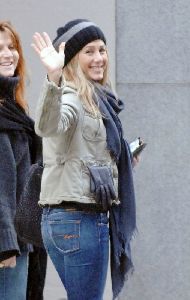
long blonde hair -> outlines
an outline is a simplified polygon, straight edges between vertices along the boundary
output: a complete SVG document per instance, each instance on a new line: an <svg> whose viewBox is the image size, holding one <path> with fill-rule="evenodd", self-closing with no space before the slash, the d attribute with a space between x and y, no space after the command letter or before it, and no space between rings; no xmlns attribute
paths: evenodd
<svg viewBox="0 0 190 300"><path fill-rule="evenodd" d="M15 75L18 75L20 78L19 82L16 88L16 102L26 111L28 110L28 106L26 100L24 99L25 89L25 82L26 74L25 61L23 55L23 53L21 43L19 36L13 27L10 22L6 21L2 21L4 22L0 22L0 31L3 32L7 32L10 36L14 45L15 49L18 51L19 57L18 64L15 71Z"/></svg>
<svg viewBox="0 0 190 300"><path fill-rule="evenodd" d="M77 91L77 93L81 100L86 110L96 117L100 115L100 111L99 110L98 105L95 100L96 98L95 88L95 84L94 82L87 79L83 71L80 66L78 58L78 54L76 54L68 64L64 67L63 72L64 78L66 82L71 83L71 84ZM103 79L98 83L101 85L111 84L108 78L108 64L104 72Z"/></svg>

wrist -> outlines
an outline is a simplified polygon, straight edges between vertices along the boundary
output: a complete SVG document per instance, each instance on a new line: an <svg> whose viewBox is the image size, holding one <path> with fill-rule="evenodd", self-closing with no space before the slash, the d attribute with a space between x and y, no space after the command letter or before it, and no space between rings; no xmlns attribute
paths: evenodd
<svg viewBox="0 0 190 300"><path fill-rule="evenodd" d="M52 72L48 72L47 76L49 81L55 82L54 83L58 86L60 86L60 84L62 76L62 68L60 71Z"/></svg>

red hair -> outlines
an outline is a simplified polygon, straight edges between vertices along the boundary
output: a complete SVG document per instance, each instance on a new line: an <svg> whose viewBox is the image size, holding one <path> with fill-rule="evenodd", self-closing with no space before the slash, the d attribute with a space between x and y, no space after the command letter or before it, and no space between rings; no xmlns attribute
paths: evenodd
<svg viewBox="0 0 190 300"><path fill-rule="evenodd" d="M7 32L10 36L12 40L14 46L17 51L18 51L19 57L18 63L14 75L19 76L20 78L19 82L16 88L16 102L26 111L28 110L28 106L24 96L25 94L25 84L26 74L25 61L23 56L23 52L21 44L21 41L18 34L13 27L11 23L7 21L2 21L4 22L0 22L0 31L3 32Z"/></svg>

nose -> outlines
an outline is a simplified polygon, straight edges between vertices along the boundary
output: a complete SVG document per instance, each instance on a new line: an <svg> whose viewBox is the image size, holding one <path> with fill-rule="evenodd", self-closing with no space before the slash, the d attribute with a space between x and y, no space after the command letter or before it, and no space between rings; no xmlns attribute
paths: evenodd
<svg viewBox="0 0 190 300"><path fill-rule="evenodd" d="M101 53L98 51L96 51L94 55L94 60L97 61L102 61L103 58L102 57Z"/></svg>
<svg viewBox="0 0 190 300"><path fill-rule="evenodd" d="M6 57L12 57L13 55L12 51L7 47L6 46L3 50L3 56Z"/></svg>

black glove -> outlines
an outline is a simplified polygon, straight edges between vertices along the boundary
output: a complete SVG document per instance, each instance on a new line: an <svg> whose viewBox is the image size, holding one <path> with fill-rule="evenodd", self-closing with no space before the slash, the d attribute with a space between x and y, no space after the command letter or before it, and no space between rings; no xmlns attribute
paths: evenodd
<svg viewBox="0 0 190 300"><path fill-rule="evenodd" d="M108 210L111 206L112 204L112 200L116 199L116 194L114 186L112 174L110 168L106 166L90 166L89 168L88 166L91 176L91 192L96 194L95 195L96 203L102 205L102 206L104 210Z"/></svg>

